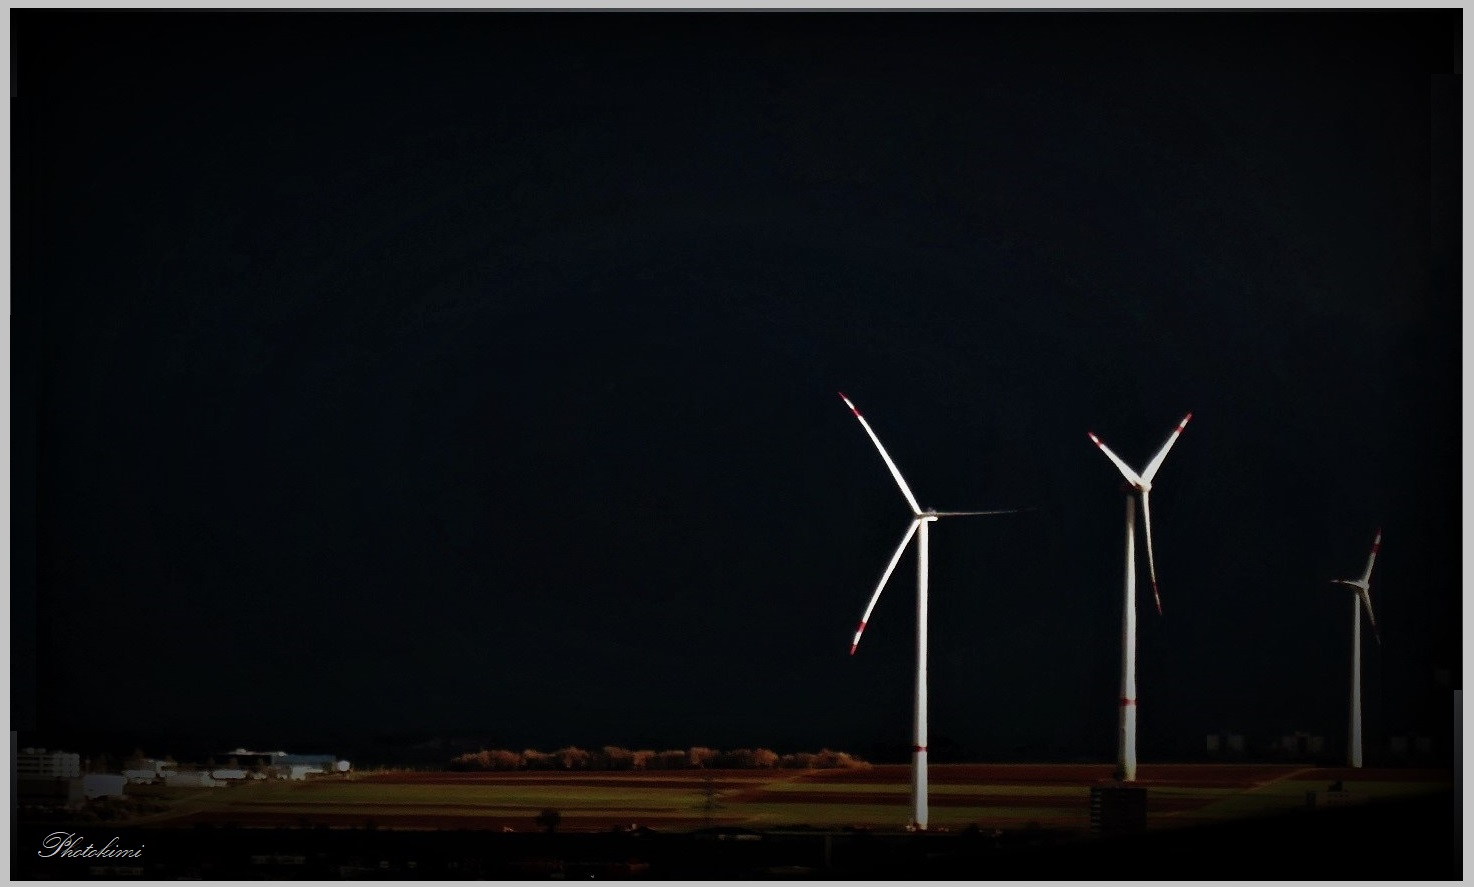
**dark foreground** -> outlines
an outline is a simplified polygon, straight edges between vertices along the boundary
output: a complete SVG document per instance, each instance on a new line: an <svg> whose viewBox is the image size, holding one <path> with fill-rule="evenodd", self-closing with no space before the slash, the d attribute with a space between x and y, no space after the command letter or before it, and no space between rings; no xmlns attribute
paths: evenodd
<svg viewBox="0 0 1474 887"><path fill-rule="evenodd" d="M527 879L572 878L696 879L1164 879L1463 880L1462 813L1454 792L1416 799L1305 811L1294 814L1218 825L1109 836L1032 829L917 834L788 830L763 833L735 829L683 832L540 833L424 832L361 829L119 828L93 824L77 844L141 849L139 858L73 859L40 856L45 838L59 826L21 825L12 837L12 880L128 878L159 879Z"/></svg>

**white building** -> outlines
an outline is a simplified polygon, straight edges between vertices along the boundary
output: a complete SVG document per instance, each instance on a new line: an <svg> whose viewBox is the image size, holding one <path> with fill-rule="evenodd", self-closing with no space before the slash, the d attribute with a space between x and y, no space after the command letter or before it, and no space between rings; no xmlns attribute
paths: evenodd
<svg viewBox="0 0 1474 887"><path fill-rule="evenodd" d="M14 774L17 779L72 778L81 776L81 763L79 754L53 751L49 753L46 749L24 748L16 755Z"/></svg>

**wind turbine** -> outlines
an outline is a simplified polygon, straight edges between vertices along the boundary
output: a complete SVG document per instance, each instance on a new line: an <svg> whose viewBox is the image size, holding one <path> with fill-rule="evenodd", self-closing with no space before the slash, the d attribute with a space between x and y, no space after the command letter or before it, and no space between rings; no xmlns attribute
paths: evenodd
<svg viewBox="0 0 1474 887"><path fill-rule="evenodd" d="M1149 497L1153 479L1160 468L1168 452L1193 415L1189 412L1177 425L1164 444L1139 475L1115 454L1091 431L1088 436L1119 470L1125 479L1125 597L1123 621L1122 668L1118 741L1119 770L1123 781L1132 782L1136 777L1136 713L1137 707L1135 665L1136 633L1135 581L1135 499L1138 494L1141 500L1152 589L1159 615L1162 611L1155 573L1152 542Z"/></svg>
<svg viewBox="0 0 1474 887"><path fill-rule="evenodd" d="M868 423L849 399L840 391L840 396L856 417L876 447L912 511L913 517L900 543L894 552L862 616L853 638L850 653L854 655L863 632L880 595L913 536L918 536L918 582L916 631L917 651L913 729L913 828L924 832L928 823L927 756L927 648L929 559L929 524L943 517L1012 513L1013 509L976 511L939 511L921 508L901 474Z"/></svg>
<svg viewBox="0 0 1474 887"><path fill-rule="evenodd" d="M1377 641L1380 645L1380 637L1369 596L1369 582L1375 560L1380 547L1381 533L1380 527L1376 534L1364 572L1358 580L1336 579L1330 581L1355 588L1357 592L1353 599L1353 632L1351 689L1349 723L1348 764L1354 768L1362 768L1362 728L1360 688L1361 654L1360 612L1363 605Z"/></svg>

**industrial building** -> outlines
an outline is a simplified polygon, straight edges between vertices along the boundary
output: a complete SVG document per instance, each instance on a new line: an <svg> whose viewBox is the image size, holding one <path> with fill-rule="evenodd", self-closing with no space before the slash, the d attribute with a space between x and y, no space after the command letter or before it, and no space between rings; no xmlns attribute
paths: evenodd
<svg viewBox="0 0 1474 887"><path fill-rule="evenodd" d="M76 753L49 751L43 748L28 748L20 749L15 758L14 774L17 779L73 778L81 776L81 762L80 755Z"/></svg>

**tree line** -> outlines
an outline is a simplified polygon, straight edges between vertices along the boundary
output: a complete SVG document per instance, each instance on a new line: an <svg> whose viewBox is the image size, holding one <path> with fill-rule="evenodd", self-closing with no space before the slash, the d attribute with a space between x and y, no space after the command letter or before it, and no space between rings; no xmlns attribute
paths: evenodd
<svg viewBox="0 0 1474 887"><path fill-rule="evenodd" d="M528 749L520 752L502 749L484 749L459 755L452 759L449 769L471 771L554 770L623 771L701 769L787 769L868 768L871 764L845 752L823 749L819 751L782 754L763 748L724 751L705 747L665 750L632 750L616 746L605 746L595 752L569 746L550 752Z"/></svg>

